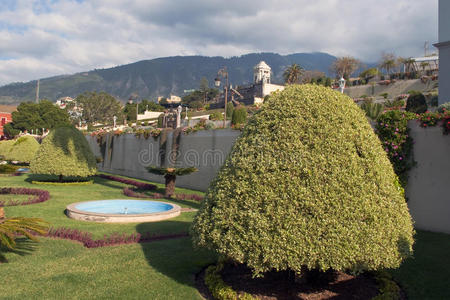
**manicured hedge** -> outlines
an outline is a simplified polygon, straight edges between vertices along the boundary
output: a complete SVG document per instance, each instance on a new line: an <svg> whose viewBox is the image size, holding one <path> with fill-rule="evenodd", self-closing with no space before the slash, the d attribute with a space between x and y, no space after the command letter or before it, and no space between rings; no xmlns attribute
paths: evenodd
<svg viewBox="0 0 450 300"><path fill-rule="evenodd" d="M304 269L351 271L373 270L398 267L403 260L411 255L414 232L410 215L392 166L381 144L362 111L349 97L327 88L310 85L294 85L272 95L258 112L251 118L233 147L224 165L210 185L202 205L193 222L192 233L195 244L215 250L220 256L248 265L256 275L272 270L292 270L300 274Z"/></svg>
<svg viewBox="0 0 450 300"><path fill-rule="evenodd" d="M29 195L36 196L31 198L30 197L28 201L10 201L8 202L0 201L0 207L7 206L11 206L26 205L44 202L50 199L50 194L48 191L44 190L37 189L21 188L17 188L7 187L5 188L0 188L0 194L24 195Z"/></svg>
<svg viewBox="0 0 450 300"><path fill-rule="evenodd" d="M0 141L0 159L6 159L7 155L9 152L12 146L13 143L14 145L14 140L7 140L3 141Z"/></svg>
<svg viewBox="0 0 450 300"><path fill-rule="evenodd" d="M73 127L61 127L51 131L49 135L44 139L41 146L36 154L35 158L30 162L30 168L33 173L40 174L44 174L62 176L87 177L95 174L97 170L96 160L84 136L80 131Z"/></svg>
<svg viewBox="0 0 450 300"><path fill-rule="evenodd" d="M33 159L39 147L39 144L34 137L30 136L22 136L15 140L8 141L1 143L6 143L5 152L3 155L5 159L12 161L17 161L21 162L28 163Z"/></svg>

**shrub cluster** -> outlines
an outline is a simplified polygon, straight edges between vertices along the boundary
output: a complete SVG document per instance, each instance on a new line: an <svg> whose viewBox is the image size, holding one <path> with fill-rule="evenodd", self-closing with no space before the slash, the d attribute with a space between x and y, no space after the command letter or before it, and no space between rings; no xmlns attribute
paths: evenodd
<svg viewBox="0 0 450 300"><path fill-rule="evenodd" d="M134 180L116 176L103 174L98 174L97 176L101 178L119 182L122 183L132 185L136 187L137 188L145 190L153 190L158 189L156 185L146 183Z"/></svg>
<svg viewBox="0 0 450 300"><path fill-rule="evenodd" d="M27 205L44 202L50 199L50 193L45 190L36 189L22 188L17 188L8 187L4 188L0 188L0 194L24 195L31 195L36 197L30 197L28 201L7 201L9 202L0 201L0 207L7 206L12 206Z"/></svg>
<svg viewBox="0 0 450 300"><path fill-rule="evenodd" d="M234 126L238 126L242 124L245 124L247 120L247 111L245 107L236 107L233 112L232 117L232 125Z"/></svg>
<svg viewBox="0 0 450 300"><path fill-rule="evenodd" d="M13 161L17 161L25 163L29 163L35 155L39 147L39 144L34 137L30 136L22 136L15 140L4 141L0 142L0 156L7 160Z"/></svg>
<svg viewBox="0 0 450 300"><path fill-rule="evenodd" d="M425 97L422 93L418 92L419 93L414 93L410 94L407 100L406 107L406 111L418 114L425 113L428 109Z"/></svg>
<svg viewBox="0 0 450 300"><path fill-rule="evenodd" d="M93 239L91 233L82 231L77 229L66 228L62 227L63 228L50 228L46 236L53 238L65 239L79 242L83 244L86 248L94 248L118 245L126 244L141 243L162 240L184 237L188 236L188 233L168 234L163 234L161 235L149 232L145 234L141 234L137 233L129 234L124 233L122 234L118 233L114 233L109 236L104 235L103 239Z"/></svg>
<svg viewBox="0 0 450 300"><path fill-rule="evenodd" d="M393 110L385 113L378 118L378 122L376 126L376 130L377 134L380 139L386 153L394 168L395 172L399 178L400 182L404 188L407 184L408 172L412 165L411 158L413 145L413 141L409 134L408 121L416 118L416 114L397 110Z"/></svg>
<svg viewBox="0 0 450 300"><path fill-rule="evenodd" d="M352 271L372 270L398 267L405 258L411 255L414 231L408 209L400 189L396 184L397 177L383 148L361 109L348 97L330 89L313 85L292 85L270 97L258 113L254 114L235 143L227 159L206 193L205 199L192 224L193 241L196 245L212 249L225 258L246 264L256 276L270 270L290 270L300 273L305 269Z"/></svg>
<svg viewBox="0 0 450 300"><path fill-rule="evenodd" d="M6 159L7 156L11 148L13 143L14 143L14 140L7 140L5 141L0 141L0 159Z"/></svg>

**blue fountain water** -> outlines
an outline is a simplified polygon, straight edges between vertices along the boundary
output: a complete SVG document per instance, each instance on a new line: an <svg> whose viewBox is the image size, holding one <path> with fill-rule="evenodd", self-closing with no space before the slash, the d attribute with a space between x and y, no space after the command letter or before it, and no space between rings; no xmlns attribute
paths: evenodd
<svg viewBox="0 0 450 300"><path fill-rule="evenodd" d="M78 210L89 212L97 213L112 214L145 214L162 212L167 211L173 208L172 205L155 201L137 200L122 200L118 199L116 200L108 200L90 201L78 204L74 207Z"/></svg>

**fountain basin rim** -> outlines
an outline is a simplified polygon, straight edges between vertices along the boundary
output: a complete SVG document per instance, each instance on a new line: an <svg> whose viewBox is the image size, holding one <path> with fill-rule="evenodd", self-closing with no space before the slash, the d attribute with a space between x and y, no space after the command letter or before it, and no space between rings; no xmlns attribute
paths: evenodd
<svg viewBox="0 0 450 300"><path fill-rule="evenodd" d="M114 199L117 200L126 200L146 202L154 202L166 204L172 206L170 210L159 212L136 214L118 214L104 213L92 212L81 210L76 208L76 206L82 203L102 201L102 200L83 201L70 204L66 207L66 215L70 218L78 220L98 222L115 223L126 223L149 222L154 222L163 220L175 217L181 214L181 207L175 204L167 202L161 201L142 200L124 199ZM112 200L110 199L103 199L106 200Z"/></svg>

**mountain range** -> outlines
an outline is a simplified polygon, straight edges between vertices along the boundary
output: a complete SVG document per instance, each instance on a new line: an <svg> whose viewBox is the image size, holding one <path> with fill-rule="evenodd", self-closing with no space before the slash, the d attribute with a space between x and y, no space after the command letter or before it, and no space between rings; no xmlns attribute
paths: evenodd
<svg viewBox="0 0 450 300"><path fill-rule="evenodd" d="M228 71L230 83L234 85L244 85L252 82L253 74L253 68L259 61L265 61L272 69L272 83L283 82L283 72L290 65L294 63L298 64L307 70L316 70L328 74L330 66L337 57L324 53L316 52L314 53L301 53L282 55L274 53L253 53L235 57L226 58L222 57L184 56L168 57L142 61L106 69L100 69L68 75L64 75L40 79L40 99L47 99L54 101L64 96L74 97L86 91L104 91L113 95L124 102L132 95L147 99L154 99L159 96L167 97L171 94L182 96L185 90L198 89L201 78L206 77L211 87L219 69L226 67ZM36 80L25 83L13 83L0 87L0 104L16 104L26 101L35 101Z"/></svg>

